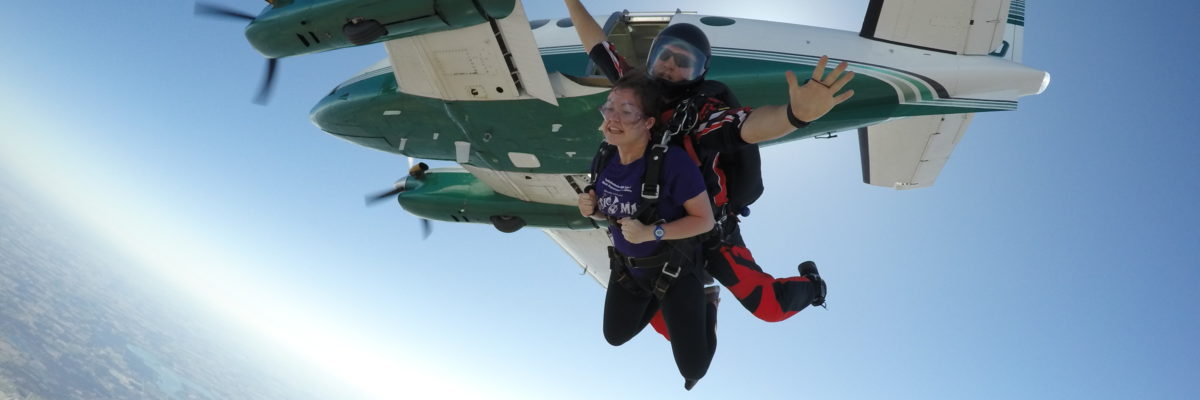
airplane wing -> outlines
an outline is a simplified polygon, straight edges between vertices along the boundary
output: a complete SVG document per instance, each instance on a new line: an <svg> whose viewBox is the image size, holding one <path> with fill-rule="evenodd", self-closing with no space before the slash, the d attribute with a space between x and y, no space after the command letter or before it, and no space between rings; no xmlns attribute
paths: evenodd
<svg viewBox="0 0 1200 400"><path fill-rule="evenodd" d="M1010 7L1010 0L871 0L859 36L880 41L952 54L985 55L998 48L1003 40Z"/></svg>
<svg viewBox="0 0 1200 400"><path fill-rule="evenodd" d="M974 113L909 117L859 129L860 149L864 182L873 185L894 188L898 190L912 189L932 186L951 153L967 128Z"/></svg>
<svg viewBox="0 0 1200 400"><path fill-rule="evenodd" d="M532 97L557 105L552 87L521 2L517 1L513 11L506 17L463 28L395 39L385 43L400 92L452 101L506 100Z"/></svg>
<svg viewBox="0 0 1200 400"><path fill-rule="evenodd" d="M602 229L573 230L563 229L542 229L545 233L561 247L574 259L579 263L583 271L591 275L603 287L607 287L610 273L608 256L606 248L612 244L607 235L606 230Z"/></svg>

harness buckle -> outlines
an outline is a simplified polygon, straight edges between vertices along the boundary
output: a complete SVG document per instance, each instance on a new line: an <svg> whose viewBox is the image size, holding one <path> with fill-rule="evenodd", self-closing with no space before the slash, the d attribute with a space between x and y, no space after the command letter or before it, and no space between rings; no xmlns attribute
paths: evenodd
<svg viewBox="0 0 1200 400"><path fill-rule="evenodd" d="M659 198L660 190L659 186L657 185L652 186L652 191L648 191L645 182L642 183L641 195L644 199L655 200Z"/></svg>
<svg viewBox="0 0 1200 400"><path fill-rule="evenodd" d="M682 271L682 268L678 266L671 263L667 263L667 264L663 266L661 273L672 278L678 278L678 277ZM674 271L672 273L671 268L674 267Z"/></svg>

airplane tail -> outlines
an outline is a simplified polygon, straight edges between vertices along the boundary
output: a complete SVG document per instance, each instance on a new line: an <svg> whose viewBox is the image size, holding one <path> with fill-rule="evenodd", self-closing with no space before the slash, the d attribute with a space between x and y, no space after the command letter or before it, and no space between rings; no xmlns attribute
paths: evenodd
<svg viewBox="0 0 1200 400"><path fill-rule="evenodd" d="M1011 0L1004 37L1000 47L989 54L1015 62L1020 63L1022 59L1023 32L1025 21L1025 0Z"/></svg>

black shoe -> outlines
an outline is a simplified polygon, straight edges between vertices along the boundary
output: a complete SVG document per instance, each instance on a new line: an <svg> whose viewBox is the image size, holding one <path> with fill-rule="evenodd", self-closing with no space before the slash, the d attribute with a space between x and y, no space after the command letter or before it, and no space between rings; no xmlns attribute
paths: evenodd
<svg viewBox="0 0 1200 400"><path fill-rule="evenodd" d="M686 379L685 377L685 383L684 388L689 391L695 386L698 381L699 380L690 379Z"/></svg>
<svg viewBox="0 0 1200 400"><path fill-rule="evenodd" d="M819 274L815 263L811 261L805 261L798 266L798 269L801 276L806 278L813 282L815 290L813 302L809 303L813 306L819 306L824 307L827 290L826 284Z"/></svg>

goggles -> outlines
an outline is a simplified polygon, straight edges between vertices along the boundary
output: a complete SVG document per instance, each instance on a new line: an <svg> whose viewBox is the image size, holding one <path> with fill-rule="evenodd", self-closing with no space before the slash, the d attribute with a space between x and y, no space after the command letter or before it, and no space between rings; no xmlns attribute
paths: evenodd
<svg viewBox="0 0 1200 400"><path fill-rule="evenodd" d="M640 120L645 117L641 110L631 104L625 103L619 105L615 105L607 101L597 109L605 120L614 121L622 123L632 123Z"/></svg>
<svg viewBox="0 0 1200 400"><path fill-rule="evenodd" d="M647 62L647 70L651 77L664 78L673 82L691 82L700 78L704 75L707 62L707 56L693 45L678 39L669 38L655 43Z"/></svg>

